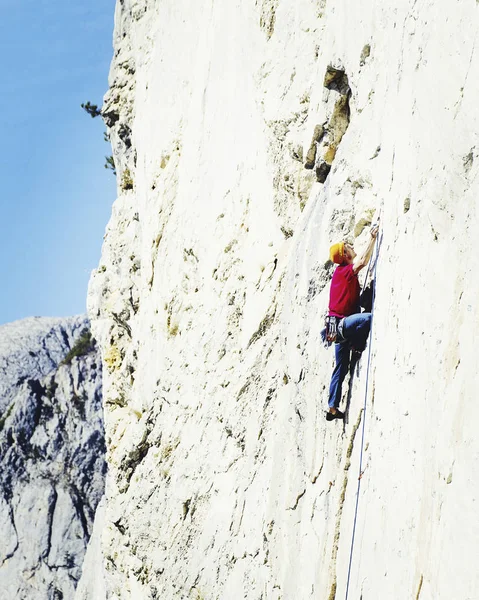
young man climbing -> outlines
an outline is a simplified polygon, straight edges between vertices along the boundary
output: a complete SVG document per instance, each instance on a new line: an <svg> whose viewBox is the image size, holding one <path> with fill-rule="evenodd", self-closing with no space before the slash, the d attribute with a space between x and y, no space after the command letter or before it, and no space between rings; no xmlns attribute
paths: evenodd
<svg viewBox="0 0 479 600"><path fill-rule="evenodd" d="M333 245L330 249L330 259L338 265L333 275L330 288L328 340L335 341L335 349L336 365L332 374L329 392L329 410L326 414L326 420L343 419L345 414L338 409L341 398L342 386L350 365L351 351L360 354L365 348L371 325L371 313L361 313L360 302L360 287L357 275L369 262L378 232L378 225L371 226L369 243L363 254L356 260L357 256L352 245L342 242Z"/></svg>

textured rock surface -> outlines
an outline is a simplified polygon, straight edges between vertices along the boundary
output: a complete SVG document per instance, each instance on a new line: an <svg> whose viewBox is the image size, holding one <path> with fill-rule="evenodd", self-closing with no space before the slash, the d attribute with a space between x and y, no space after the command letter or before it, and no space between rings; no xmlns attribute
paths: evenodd
<svg viewBox="0 0 479 600"><path fill-rule="evenodd" d="M475 0L388 3L372 1L328 3L324 0L271 0L192 3L123 0L117 4L114 61L104 110L119 170L119 193L107 232L101 263L90 284L89 313L104 356L107 451L110 465L102 539L106 591L91 585L90 598L294 599L345 597L356 496L366 374L365 358L351 384L347 423L325 423L324 412L333 357L319 341L332 269L326 261L329 244L344 236L363 245L374 213L382 206L382 231L359 509L349 598L475 598L479 589L477 508L478 494L477 390L478 280L473 275L473 255L478 224L478 48L479 6Z"/></svg>
<svg viewBox="0 0 479 600"><path fill-rule="evenodd" d="M84 347L84 353L62 363L90 325L84 316L67 319L28 319L0 327L2 382L0 432L0 520L2 535L0 550L0 597L5 600L30 599L58 600L72 598L79 577L87 543L92 530L95 511L103 491L106 466L101 399L101 366L98 351L93 345Z"/></svg>

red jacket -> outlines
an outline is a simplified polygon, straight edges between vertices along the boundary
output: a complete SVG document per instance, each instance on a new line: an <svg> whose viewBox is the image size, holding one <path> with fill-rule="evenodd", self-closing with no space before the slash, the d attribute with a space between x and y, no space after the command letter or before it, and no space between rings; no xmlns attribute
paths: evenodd
<svg viewBox="0 0 479 600"><path fill-rule="evenodd" d="M332 278L330 290L329 313L330 316L336 316L342 318L360 312L360 287L357 275L354 273L352 264L340 265L336 268Z"/></svg>

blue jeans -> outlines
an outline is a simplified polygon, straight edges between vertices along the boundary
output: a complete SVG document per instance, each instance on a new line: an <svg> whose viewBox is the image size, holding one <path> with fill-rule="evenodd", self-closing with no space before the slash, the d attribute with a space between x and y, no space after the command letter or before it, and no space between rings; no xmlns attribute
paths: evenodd
<svg viewBox="0 0 479 600"><path fill-rule="evenodd" d="M343 323L343 335L345 340L335 344L335 349L336 365L332 374L329 392L329 400L328 404L330 408L338 408L340 403L342 392L342 385L349 369L351 349L362 352L365 348L371 325L372 313L358 313L345 318Z"/></svg>

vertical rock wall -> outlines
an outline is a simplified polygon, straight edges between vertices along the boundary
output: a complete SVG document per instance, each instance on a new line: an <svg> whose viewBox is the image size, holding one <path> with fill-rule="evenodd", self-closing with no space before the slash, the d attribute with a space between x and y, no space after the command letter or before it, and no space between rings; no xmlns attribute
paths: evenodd
<svg viewBox="0 0 479 600"><path fill-rule="evenodd" d="M473 274L477 213L478 130L477 95L479 5L473 0L406 1L393 6L371 0L328 4L325 0L122 2L117 3L111 86L103 110L114 148L119 194L106 235L101 262L89 285L89 314L104 357L106 426L109 472L101 543L107 587L92 598L292 599L345 597L356 497L367 365L365 356L343 394L349 411L344 425L323 419L334 354L322 347L319 334L327 304L332 265L327 262L329 244L345 237L359 247L366 242L368 226L381 208L381 232L361 482L349 598L474 598L479 585L475 563L477 548L477 402L478 283Z"/></svg>

